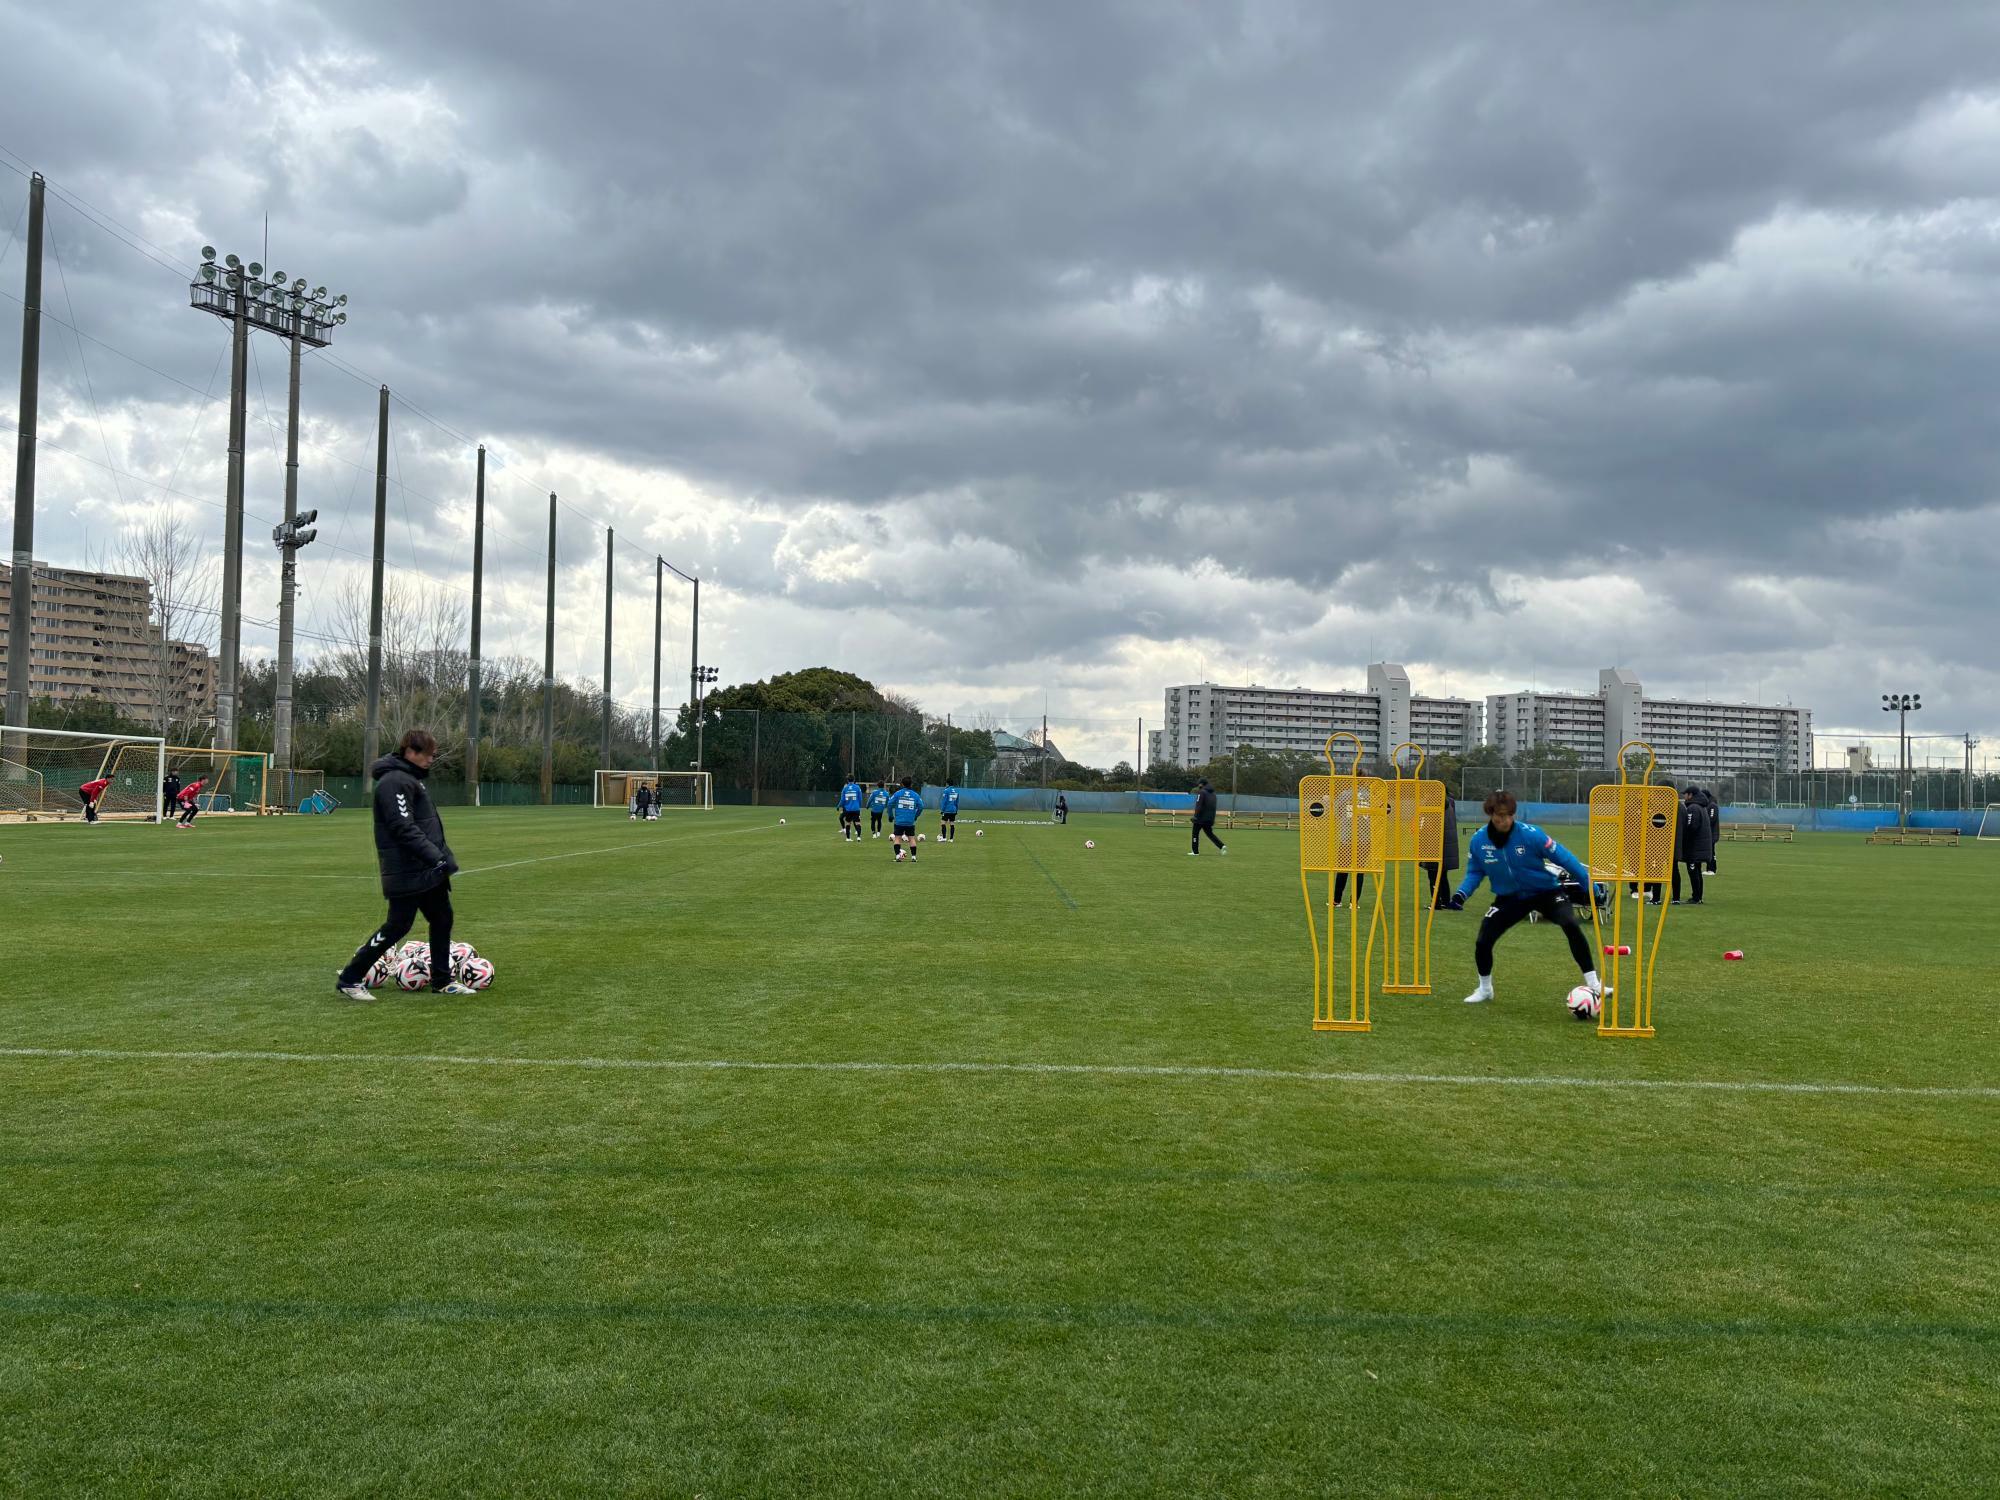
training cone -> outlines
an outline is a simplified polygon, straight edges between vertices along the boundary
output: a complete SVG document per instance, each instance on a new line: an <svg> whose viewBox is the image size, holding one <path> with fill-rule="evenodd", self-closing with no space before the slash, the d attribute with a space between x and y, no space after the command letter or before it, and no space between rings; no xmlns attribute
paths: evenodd
<svg viewBox="0 0 2000 1500"><path fill-rule="evenodd" d="M1741 950L1729 950L1722 955L1725 961L1742 961L1745 957L1745 953Z"/></svg>
<svg viewBox="0 0 2000 1500"><path fill-rule="evenodd" d="M1619 945L1615 946L1607 944L1603 946L1604 956L1631 956L1632 948L1628 945Z"/></svg>

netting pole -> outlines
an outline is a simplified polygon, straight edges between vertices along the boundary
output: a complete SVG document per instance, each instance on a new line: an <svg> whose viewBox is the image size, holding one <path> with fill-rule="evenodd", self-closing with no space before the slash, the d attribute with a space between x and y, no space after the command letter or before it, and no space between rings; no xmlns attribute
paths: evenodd
<svg viewBox="0 0 2000 1500"><path fill-rule="evenodd" d="M481 698L481 644L486 450L483 444L478 446L476 463L474 547L470 628L466 760L466 779L472 806L480 806L479 765Z"/></svg>
<svg viewBox="0 0 2000 1500"><path fill-rule="evenodd" d="M556 595L557 494L550 491L548 534L542 721L542 752L539 789L541 805L549 805L552 799L553 769L553 741L555 605Z"/></svg>
<svg viewBox="0 0 2000 1500"><path fill-rule="evenodd" d="M659 746L662 628L664 560L656 555L655 636L653 658L651 738L651 768L656 774L660 769Z"/></svg>
<svg viewBox="0 0 2000 1500"><path fill-rule="evenodd" d="M241 622L243 498L247 413L248 322L244 306L244 291L238 289L231 318L232 364L225 499L223 573L220 606L217 712L215 743L221 749L235 749L237 734Z"/></svg>
<svg viewBox="0 0 2000 1500"><path fill-rule="evenodd" d="M36 474L39 366L44 223L45 180L38 171L30 179L24 289L15 504L10 585L11 604L4 723L27 727L30 695L34 509ZM26 767L25 750L3 758Z"/></svg>
<svg viewBox="0 0 2000 1500"><path fill-rule="evenodd" d="M383 383L378 392L378 444L372 550L367 691L363 754L364 787L373 795L373 768L380 751L385 546L386 534L390 389Z"/></svg>
<svg viewBox="0 0 2000 1500"><path fill-rule="evenodd" d="M611 765L612 717L612 682L614 575L615 534L613 528L606 526L606 565L602 719L600 764Z"/></svg>
<svg viewBox="0 0 2000 1500"><path fill-rule="evenodd" d="M294 621L296 594L296 547L290 544L296 533L299 462L298 447L301 371L301 342L296 319L289 342L289 377L287 443L284 500L285 541L280 542L281 580L277 673L275 683L273 740L275 767L280 776L280 804L296 805L290 794L290 773L292 762L294 647Z"/></svg>

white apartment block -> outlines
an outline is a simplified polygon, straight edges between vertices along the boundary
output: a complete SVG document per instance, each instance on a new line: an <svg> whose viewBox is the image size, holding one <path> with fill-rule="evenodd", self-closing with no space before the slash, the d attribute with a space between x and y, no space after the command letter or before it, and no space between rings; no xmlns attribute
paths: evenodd
<svg viewBox="0 0 2000 1500"><path fill-rule="evenodd" d="M1681 776L1716 776L1747 769L1807 770L1811 765L1811 710L1788 706L1646 698L1638 678L1627 670L1602 669L1597 694L1529 691L1490 696L1487 700L1488 738L1509 757L1543 746L1560 746L1577 752L1590 766L1613 767L1619 746L1634 739L1651 743L1664 773Z"/></svg>
<svg viewBox="0 0 2000 1500"><path fill-rule="evenodd" d="M1149 734L1150 762L1197 768L1241 745L1279 753L1319 755L1329 735L1342 730L1359 736L1369 760L1378 760L1399 744L1415 741L1431 754L1467 752L1482 741L1482 705L1468 700L1414 696L1406 669L1391 662L1370 665L1365 691L1327 691L1199 683L1166 689L1164 727Z"/></svg>
<svg viewBox="0 0 2000 1500"><path fill-rule="evenodd" d="M158 718L163 692L171 719L214 719L217 666L204 646L180 641L162 642L160 628L152 619L152 591L146 579L93 571L54 568L39 562L33 564L29 696L67 702L98 697L129 718L151 723ZM11 567L0 563L0 672L5 669L11 608Z"/></svg>

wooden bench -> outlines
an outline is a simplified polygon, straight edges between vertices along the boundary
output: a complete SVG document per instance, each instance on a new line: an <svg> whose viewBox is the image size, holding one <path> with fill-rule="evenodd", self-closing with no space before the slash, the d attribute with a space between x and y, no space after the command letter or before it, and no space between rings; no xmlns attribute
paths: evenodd
<svg viewBox="0 0 2000 1500"><path fill-rule="evenodd" d="M1763 823L1723 823L1719 834L1724 841L1763 842L1795 842L1795 825Z"/></svg>
<svg viewBox="0 0 2000 1500"><path fill-rule="evenodd" d="M1957 847L1961 840L1961 831L1955 828L1877 827L1866 841L1870 844L1882 844Z"/></svg>
<svg viewBox="0 0 2000 1500"><path fill-rule="evenodd" d="M1216 821L1219 828L1297 830L1299 815L1295 812L1267 811L1238 811L1218 810ZM1145 808L1143 815L1144 825L1148 827L1187 827L1192 818L1192 809L1160 808Z"/></svg>

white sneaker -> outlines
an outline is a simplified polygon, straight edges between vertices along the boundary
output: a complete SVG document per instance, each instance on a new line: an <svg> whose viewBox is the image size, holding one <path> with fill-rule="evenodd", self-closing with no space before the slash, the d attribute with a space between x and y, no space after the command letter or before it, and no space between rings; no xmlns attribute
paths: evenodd
<svg viewBox="0 0 2000 1500"><path fill-rule="evenodd" d="M1483 989L1476 989L1464 998L1464 1004L1474 1004L1485 1003L1493 998L1492 993Z"/></svg>
<svg viewBox="0 0 2000 1500"><path fill-rule="evenodd" d="M1218 854L1227 856L1227 846L1223 845L1218 848Z"/></svg>

